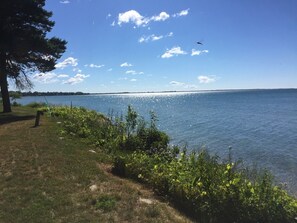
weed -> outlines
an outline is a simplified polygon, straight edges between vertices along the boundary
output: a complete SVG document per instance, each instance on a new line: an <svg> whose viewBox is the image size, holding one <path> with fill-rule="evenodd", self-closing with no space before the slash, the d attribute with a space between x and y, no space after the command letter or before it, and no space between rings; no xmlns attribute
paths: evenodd
<svg viewBox="0 0 297 223"><path fill-rule="evenodd" d="M150 205L146 208L145 213L145 215L149 218L155 218L159 216L160 214L160 208L159 210L158 206L154 205Z"/></svg>
<svg viewBox="0 0 297 223"><path fill-rule="evenodd" d="M111 211L115 208L116 204L116 200L117 201L115 197L110 195L102 195L102 196L98 198L95 204L95 207L98 209L100 209L106 212L110 212Z"/></svg>

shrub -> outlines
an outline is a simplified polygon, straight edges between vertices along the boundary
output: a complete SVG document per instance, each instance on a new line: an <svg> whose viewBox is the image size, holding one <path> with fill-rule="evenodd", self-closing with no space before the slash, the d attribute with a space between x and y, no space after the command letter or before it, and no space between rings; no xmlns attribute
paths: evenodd
<svg viewBox="0 0 297 223"><path fill-rule="evenodd" d="M119 169L124 168L122 171L126 176L137 180L146 183L151 186L159 193L169 196L174 203L189 213L199 222L294 222L294 219L297 215L297 201L280 188L274 185L270 174L265 172L253 180L249 179L244 171L237 168L235 163L231 162L222 162L215 156L210 156L206 151L202 150L201 152L188 154L180 153L178 157L169 159L168 157L161 154L151 154L141 151L136 151L131 154L121 158L121 162L115 162L114 166Z"/></svg>
<svg viewBox="0 0 297 223"><path fill-rule="evenodd" d="M99 209L103 210L103 211L107 212L111 211L115 208L117 199L115 197L108 195L103 195L97 199L95 205L96 208Z"/></svg>
<svg viewBox="0 0 297 223"><path fill-rule="evenodd" d="M33 102L26 105L28 107L34 108L38 108L47 107L47 104L46 103L38 102Z"/></svg>

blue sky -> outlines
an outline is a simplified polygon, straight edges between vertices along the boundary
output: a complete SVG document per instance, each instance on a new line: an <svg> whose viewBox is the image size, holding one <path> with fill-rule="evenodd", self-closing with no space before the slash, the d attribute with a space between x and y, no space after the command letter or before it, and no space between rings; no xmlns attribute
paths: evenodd
<svg viewBox="0 0 297 223"><path fill-rule="evenodd" d="M52 18L56 23L49 36L57 36L68 41L67 50L53 71L45 74L33 74L32 79L35 86L33 91L71 91L96 92L150 91L173 90L198 90L264 88L297 88L297 0L291 0L152 0L49 0L45 8L54 13ZM204 45L198 45L196 41L201 41Z"/></svg>

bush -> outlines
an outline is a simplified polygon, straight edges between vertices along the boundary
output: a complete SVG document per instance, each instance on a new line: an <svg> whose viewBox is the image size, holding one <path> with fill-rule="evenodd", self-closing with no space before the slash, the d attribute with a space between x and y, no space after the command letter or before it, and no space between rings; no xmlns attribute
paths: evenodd
<svg viewBox="0 0 297 223"><path fill-rule="evenodd" d="M50 115L61 118L62 122L63 130L65 133L88 139L92 143L98 146L103 147L110 151L124 150L129 151L142 150L151 153L161 153L168 150L169 137L163 132L159 131L156 127L156 116L151 113L152 119L149 128L146 123L142 118L138 118L138 115L130 105L124 122L121 118L114 118L112 117L108 118L94 111L89 111L84 108L70 107L50 107Z"/></svg>
<svg viewBox="0 0 297 223"><path fill-rule="evenodd" d="M159 193L169 196L172 201L191 215L199 222L294 222L294 219L297 215L297 201L280 188L274 185L270 174L265 172L253 180L248 178L245 171L238 169L236 164L232 162L220 162L217 156L211 156L204 150L198 153L192 153L188 155L184 153L180 153L178 157L170 159L166 156L158 154L154 154L150 155L142 151L136 151L131 154L121 158L121 162L115 162L114 167L118 169L125 168L122 171L126 176L137 180L146 183L151 186Z"/></svg>
<svg viewBox="0 0 297 223"><path fill-rule="evenodd" d="M38 102L33 102L26 105L28 107L34 108L38 108L47 107L47 104L46 103Z"/></svg>

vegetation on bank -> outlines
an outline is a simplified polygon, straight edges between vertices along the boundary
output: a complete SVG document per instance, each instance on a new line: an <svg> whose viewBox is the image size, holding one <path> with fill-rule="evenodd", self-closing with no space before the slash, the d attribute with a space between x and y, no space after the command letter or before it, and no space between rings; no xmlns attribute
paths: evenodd
<svg viewBox="0 0 297 223"><path fill-rule="evenodd" d="M101 114L81 108L60 107L44 108L52 116L60 119L62 128L61 133L77 136L100 148L113 156L114 163L113 172L119 175L128 177L151 186L156 192L166 197L173 203L188 214L195 220L199 222L295 222L297 215L297 200L289 195L286 191L279 187L274 185L271 175L267 172L253 173L244 168L240 168L237 162L230 159L224 162L216 156L212 156L203 150L199 152L189 152L185 149L169 146L169 138L165 133L158 130L156 125L157 119L156 115L152 112L149 122L144 121L129 105L127 115L120 117L106 117Z"/></svg>

